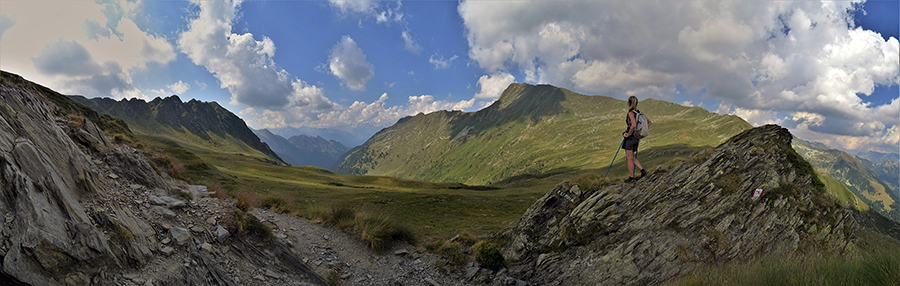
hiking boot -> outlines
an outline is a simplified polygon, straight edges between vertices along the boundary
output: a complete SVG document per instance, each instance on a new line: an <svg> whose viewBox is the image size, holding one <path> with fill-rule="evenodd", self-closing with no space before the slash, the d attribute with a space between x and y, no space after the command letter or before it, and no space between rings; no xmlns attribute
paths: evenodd
<svg viewBox="0 0 900 286"><path fill-rule="evenodd" d="M636 183L637 179L633 177L629 177L629 178L624 180L625 183Z"/></svg>
<svg viewBox="0 0 900 286"><path fill-rule="evenodd" d="M646 170L642 169L640 170L641 176L640 178L646 177L648 173Z"/></svg>

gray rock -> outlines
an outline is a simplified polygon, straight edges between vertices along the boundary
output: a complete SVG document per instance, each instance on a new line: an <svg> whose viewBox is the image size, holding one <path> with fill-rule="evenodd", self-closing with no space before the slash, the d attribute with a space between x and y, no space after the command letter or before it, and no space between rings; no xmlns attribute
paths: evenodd
<svg viewBox="0 0 900 286"><path fill-rule="evenodd" d="M211 244L205 242L200 245L200 249L209 253L214 253L215 251L215 250Z"/></svg>
<svg viewBox="0 0 900 286"><path fill-rule="evenodd" d="M217 241L222 242L226 239L227 239L230 234L230 232L220 225L216 225L216 231L215 233Z"/></svg>
<svg viewBox="0 0 900 286"><path fill-rule="evenodd" d="M176 218L176 213L169 209L164 207L158 206L152 206L151 209L154 212L167 219L172 219Z"/></svg>
<svg viewBox="0 0 900 286"><path fill-rule="evenodd" d="M430 285L433 286L440 286L440 284L434 280L430 278L424 278L424 281Z"/></svg>
<svg viewBox="0 0 900 286"><path fill-rule="evenodd" d="M169 196L163 196L149 195L148 198L151 204L163 206L167 208L178 208L183 207L187 204L185 202L176 198Z"/></svg>
<svg viewBox="0 0 900 286"><path fill-rule="evenodd" d="M275 279L281 279L282 277L281 275L275 272L270 269L267 269L264 274L265 274L265 276Z"/></svg>
<svg viewBox="0 0 900 286"><path fill-rule="evenodd" d="M171 227L169 230L170 234L174 240L175 240L178 245L183 245L189 241L191 237L190 232L186 229L178 227Z"/></svg>
<svg viewBox="0 0 900 286"><path fill-rule="evenodd" d="M169 256L173 253L175 249L171 247L167 246L166 246L162 248L161 247L160 251L167 256Z"/></svg>
<svg viewBox="0 0 900 286"><path fill-rule="evenodd" d="M401 256L409 254L409 251L406 249L399 249L394 252L394 256L395 255Z"/></svg>

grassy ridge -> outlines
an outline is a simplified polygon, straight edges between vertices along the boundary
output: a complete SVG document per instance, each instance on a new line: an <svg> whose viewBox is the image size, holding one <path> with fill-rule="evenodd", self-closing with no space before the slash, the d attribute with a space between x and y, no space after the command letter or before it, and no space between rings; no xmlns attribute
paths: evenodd
<svg viewBox="0 0 900 286"><path fill-rule="evenodd" d="M609 97L581 95L567 90L550 86L533 86L525 84L512 84L494 105L477 112L437 112L406 118L377 134L359 148L353 151L336 170L340 173L384 175L439 182L460 182L470 184L491 184L508 178L525 175L537 176L562 170L599 169L612 159L622 139L621 134L625 128L626 102ZM697 107L686 107L668 102L650 99L641 102L638 107L654 121L651 136L642 140L641 149L679 144L690 147L715 146L732 136L752 126L736 116L714 114Z"/></svg>

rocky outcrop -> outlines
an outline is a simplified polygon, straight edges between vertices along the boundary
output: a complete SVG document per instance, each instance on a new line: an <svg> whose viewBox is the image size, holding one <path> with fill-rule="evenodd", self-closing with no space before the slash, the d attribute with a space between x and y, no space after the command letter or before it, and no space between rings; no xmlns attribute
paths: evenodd
<svg viewBox="0 0 900 286"><path fill-rule="evenodd" d="M290 281L320 285L325 282L301 263L280 244L251 245L242 238L230 236L219 222L233 217L234 206L226 201L200 197L206 193L202 187L191 187L154 170L139 150L123 144L116 144L85 114L69 113L74 110L87 110L84 106L62 109L56 100L67 101L65 97L4 71L0 80L0 262L0 284L62 285L119 284L123 281L146 285L235 285L240 283L236 277L251 271L272 271L291 274L283 276ZM68 101L63 103L71 107L79 104ZM273 253L269 258L258 253Z"/></svg>
<svg viewBox="0 0 900 286"><path fill-rule="evenodd" d="M803 253L826 253L854 256L854 233L858 226L851 212L826 193L811 166L791 148L792 135L785 129L772 124L743 132L714 149L701 152L674 166L662 167L637 183L608 185L590 191L569 183L562 184L538 200L525 214L511 233L510 241L504 250L504 256L512 262L508 275L538 285L647 285L658 284L705 264L747 261L764 255L785 256ZM760 199L750 199L756 188L765 190Z"/></svg>

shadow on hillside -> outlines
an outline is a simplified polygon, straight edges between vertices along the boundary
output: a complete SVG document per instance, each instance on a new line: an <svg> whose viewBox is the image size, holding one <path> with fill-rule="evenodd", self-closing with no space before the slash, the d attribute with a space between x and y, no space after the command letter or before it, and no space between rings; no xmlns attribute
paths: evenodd
<svg viewBox="0 0 900 286"><path fill-rule="evenodd" d="M478 134L490 127L501 126L514 121L531 124L539 122L546 117L563 113L564 109L561 103L566 97L562 89L548 85L524 85L521 92L513 91L512 85L499 99L489 106L474 113L464 113L465 119L452 121L449 136L455 136L468 127L473 127L469 134Z"/></svg>

